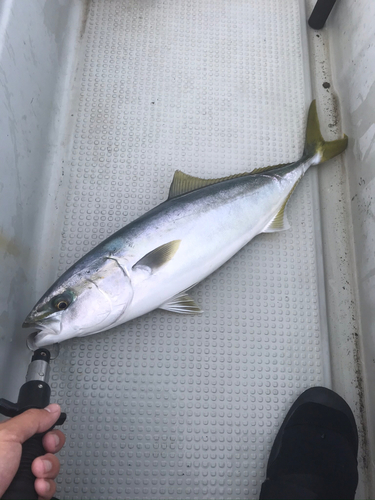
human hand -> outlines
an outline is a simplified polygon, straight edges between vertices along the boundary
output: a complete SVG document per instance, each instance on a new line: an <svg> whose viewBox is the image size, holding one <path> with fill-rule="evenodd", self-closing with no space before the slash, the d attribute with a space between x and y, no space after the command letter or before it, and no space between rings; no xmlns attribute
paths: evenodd
<svg viewBox="0 0 375 500"><path fill-rule="evenodd" d="M52 404L43 409L31 409L19 415L0 424L0 498L8 488L19 467L22 453L22 444L35 434L45 432L55 424L61 413L60 405ZM65 443L65 435L59 430L54 429L46 434L42 439L43 446L47 454L37 458L32 463L32 471L36 478L34 486L40 500L50 500L53 496L56 490L56 486L54 480L57 476L60 468L59 459L53 454L59 451Z"/></svg>

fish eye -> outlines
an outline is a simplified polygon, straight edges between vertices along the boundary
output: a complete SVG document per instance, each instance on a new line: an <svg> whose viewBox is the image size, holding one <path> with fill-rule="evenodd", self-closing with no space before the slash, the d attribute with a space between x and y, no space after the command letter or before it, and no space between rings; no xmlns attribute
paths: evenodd
<svg viewBox="0 0 375 500"><path fill-rule="evenodd" d="M60 300L62 301L58 301L55 305L55 307L59 310L63 310L67 308L68 307L68 303L64 300Z"/></svg>
<svg viewBox="0 0 375 500"><path fill-rule="evenodd" d="M71 304L72 300L71 294L70 294L66 292L62 294L57 296L52 299L52 307L58 311L62 311L68 308L69 305Z"/></svg>

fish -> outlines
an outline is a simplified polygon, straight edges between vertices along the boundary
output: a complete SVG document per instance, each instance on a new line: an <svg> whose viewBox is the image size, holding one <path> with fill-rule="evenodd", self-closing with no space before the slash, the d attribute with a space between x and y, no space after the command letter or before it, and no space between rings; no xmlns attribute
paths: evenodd
<svg viewBox="0 0 375 500"><path fill-rule="evenodd" d="M26 340L31 350L77 337L82 337L107 330L150 312L158 308L180 314L195 314L203 312L187 291L219 268L260 233L270 233L284 230L290 227L286 214L286 206L292 194L309 167L326 161L343 152L348 145L348 137L326 142L321 134L315 100L308 110L305 144L302 156L298 161L257 169L250 172L217 179L203 179L191 176L177 170L174 175L167 200L125 226L91 250L58 278L36 304L24 321L23 326L37 329Z"/></svg>

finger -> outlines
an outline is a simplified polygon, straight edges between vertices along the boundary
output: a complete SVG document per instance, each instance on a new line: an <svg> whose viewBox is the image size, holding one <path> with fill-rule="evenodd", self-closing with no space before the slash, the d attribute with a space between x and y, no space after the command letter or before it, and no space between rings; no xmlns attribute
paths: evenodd
<svg viewBox="0 0 375 500"><path fill-rule="evenodd" d="M0 425L0 431L3 435L4 440L19 443L23 443L32 436L37 433L45 432L52 427L59 417L61 412L60 406L56 404L52 404L43 409L31 409L1 424Z"/></svg>
<svg viewBox="0 0 375 500"><path fill-rule="evenodd" d="M52 479L56 478L59 472L60 468L60 463L58 459L55 455L49 453L41 457L37 457L32 463L31 469L33 473L37 478Z"/></svg>
<svg viewBox="0 0 375 500"><path fill-rule="evenodd" d="M66 438L65 437L64 433L59 430L53 430L49 432L43 437L43 445L46 452L52 453L56 453L61 450L65 443Z"/></svg>
<svg viewBox="0 0 375 500"><path fill-rule="evenodd" d="M54 495L56 491L56 485L54 481L50 479L44 479L38 478L35 480L34 487L36 492L41 500L50 500Z"/></svg>

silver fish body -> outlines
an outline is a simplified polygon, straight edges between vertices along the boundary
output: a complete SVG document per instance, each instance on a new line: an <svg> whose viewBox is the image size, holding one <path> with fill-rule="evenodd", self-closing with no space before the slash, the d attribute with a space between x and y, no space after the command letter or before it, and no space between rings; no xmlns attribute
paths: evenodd
<svg viewBox="0 0 375 500"><path fill-rule="evenodd" d="M227 261L254 237L266 228L280 208L281 204L299 178L306 164L302 164L297 168L271 175L262 174L224 181L217 185L208 186L167 201L122 230L118 236L118 245L122 247L113 255L129 275L134 293L130 303L116 324L135 318L161 306L181 292L188 289L209 275ZM173 257L155 272L145 266L136 265L140 257L171 241L179 241L178 249ZM125 247L124 240L128 243Z"/></svg>
<svg viewBox="0 0 375 500"><path fill-rule="evenodd" d="M35 306L25 321L24 326L33 326L40 331L29 339L29 346L33 349L78 336L83 336L103 331L159 308L181 313L197 313L201 310L185 292L224 264L255 236L261 233L286 229L288 225L284 210L289 197L304 174L311 165L319 163L345 149L346 143L340 143L327 154L322 147L333 143L324 143L319 147L305 147L304 157L297 162L239 176L233 176L223 180L201 180L176 172L171 188L169 199L126 226L89 252L58 279Z"/></svg>

